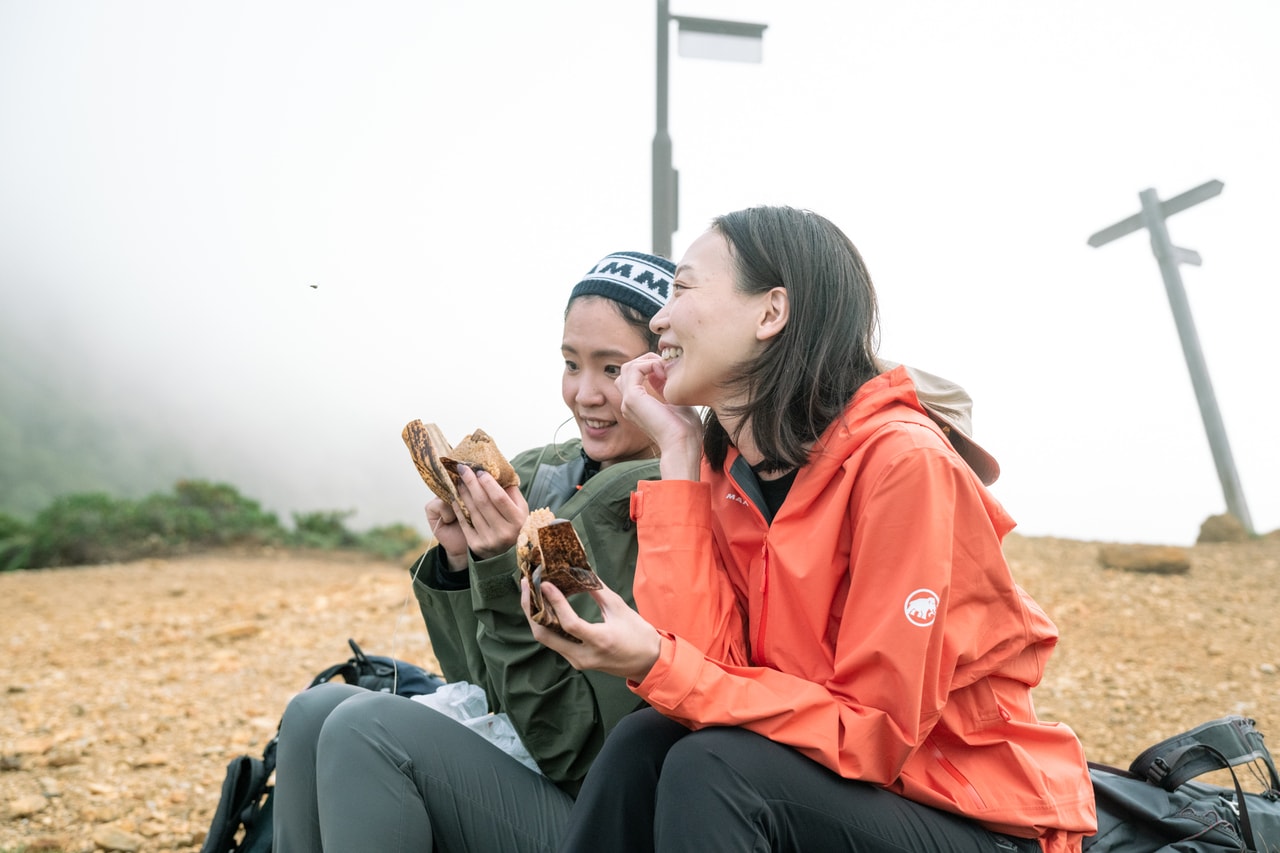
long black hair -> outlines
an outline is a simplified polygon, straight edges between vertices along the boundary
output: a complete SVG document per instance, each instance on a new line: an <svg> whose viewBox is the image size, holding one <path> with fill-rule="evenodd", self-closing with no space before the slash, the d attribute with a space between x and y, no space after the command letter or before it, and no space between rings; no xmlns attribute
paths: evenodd
<svg viewBox="0 0 1280 853"><path fill-rule="evenodd" d="M724 412L749 427L755 447L763 454L762 470L786 471L804 464L814 443L843 410L862 384L879 373L875 358L878 336L878 309L874 288L860 253L846 235L830 221L813 212L787 207L754 207L716 217L711 226L729 242L739 293L758 294L784 286L789 298L789 322L753 361L741 366L741 372L726 383L726 389L745 402ZM714 469L723 469L729 443L737 437L728 434L714 412L707 410L703 452Z"/></svg>

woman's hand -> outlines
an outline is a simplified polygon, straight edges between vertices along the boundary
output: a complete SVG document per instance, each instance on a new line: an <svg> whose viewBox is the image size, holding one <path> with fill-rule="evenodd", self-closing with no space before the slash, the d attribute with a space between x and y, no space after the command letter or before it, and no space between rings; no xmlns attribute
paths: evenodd
<svg viewBox="0 0 1280 853"><path fill-rule="evenodd" d="M699 479L703 425L698 412L694 407L673 405L666 402L662 394L666 379L665 366L659 354L647 353L623 365L616 383L622 395L621 411L626 418L648 434L659 447L662 479Z"/></svg>
<svg viewBox="0 0 1280 853"><path fill-rule="evenodd" d="M462 482L458 486L458 490L470 513L471 526L462 523L466 544L472 554L481 559L497 556L514 546L521 528L529 514L529 508L518 487L513 486L503 489L491 475L483 471L477 473L464 464L457 467Z"/></svg>
<svg viewBox="0 0 1280 853"><path fill-rule="evenodd" d="M468 567L468 546L460 515L455 506L437 497L427 503L425 509L427 522L434 536L445 553L448 566L451 571L462 571Z"/></svg>
<svg viewBox="0 0 1280 853"><path fill-rule="evenodd" d="M545 605L554 609L562 629L582 641L577 644L533 620L530 615L530 593L528 580L521 579L521 603L535 639L559 653L577 670L595 670L639 682L643 680L658 659L661 641L657 631L611 589L604 587L589 593L600 607L604 622L599 623L588 622L579 617L556 586L550 583L541 583L541 590Z"/></svg>

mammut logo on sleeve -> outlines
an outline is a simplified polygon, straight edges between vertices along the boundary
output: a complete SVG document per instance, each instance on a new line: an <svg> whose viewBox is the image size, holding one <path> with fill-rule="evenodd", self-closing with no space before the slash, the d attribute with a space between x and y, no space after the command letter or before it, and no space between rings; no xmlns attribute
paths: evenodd
<svg viewBox="0 0 1280 853"><path fill-rule="evenodd" d="M924 588L913 591L907 598L904 605L904 612L909 622L920 627L927 627L933 623L937 612L939 601L938 595L931 590Z"/></svg>
<svg viewBox="0 0 1280 853"><path fill-rule="evenodd" d="M730 492L725 495L726 500L735 502L745 506L749 506L748 501L734 493Z"/></svg>

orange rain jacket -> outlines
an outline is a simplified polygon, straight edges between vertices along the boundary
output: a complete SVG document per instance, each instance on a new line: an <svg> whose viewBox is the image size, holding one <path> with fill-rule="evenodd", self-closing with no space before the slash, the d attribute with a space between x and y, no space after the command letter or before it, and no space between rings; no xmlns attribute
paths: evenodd
<svg viewBox="0 0 1280 853"><path fill-rule="evenodd" d="M920 803L971 817L993 831L1040 839L1046 853L1079 850L1082 836L1096 831L1093 793L1081 744L1067 725L1037 720L1030 697L1057 639L1057 629L1040 607L1014 582L1000 545L1014 522L968 468L921 406L905 369L899 367L864 384L842 416L825 432L770 525L733 471L746 463L731 449L724 474L702 466L701 481L642 481L631 499L640 545L634 592L639 610L663 634L659 659L645 679L631 688L664 714L693 728L737 725L784 743L845 777L869 781Z"/></svg>

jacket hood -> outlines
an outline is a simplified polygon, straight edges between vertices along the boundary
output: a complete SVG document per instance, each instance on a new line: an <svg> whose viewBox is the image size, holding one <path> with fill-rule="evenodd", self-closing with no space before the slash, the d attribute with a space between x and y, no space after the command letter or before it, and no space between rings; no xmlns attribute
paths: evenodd
<svg viewBox="0 0 1280 853"><path fill-rule="evenodd" d="M848 458L852 450L867 441L876 431L892 422L905 422L920 425L935 433L946 447L951 447L950 442L922 405L906 367L898 366L869 380L858 390L843 413L828 428L811 452L809 463L816 468L823 468L827 464L837 467Z"/></svg>

